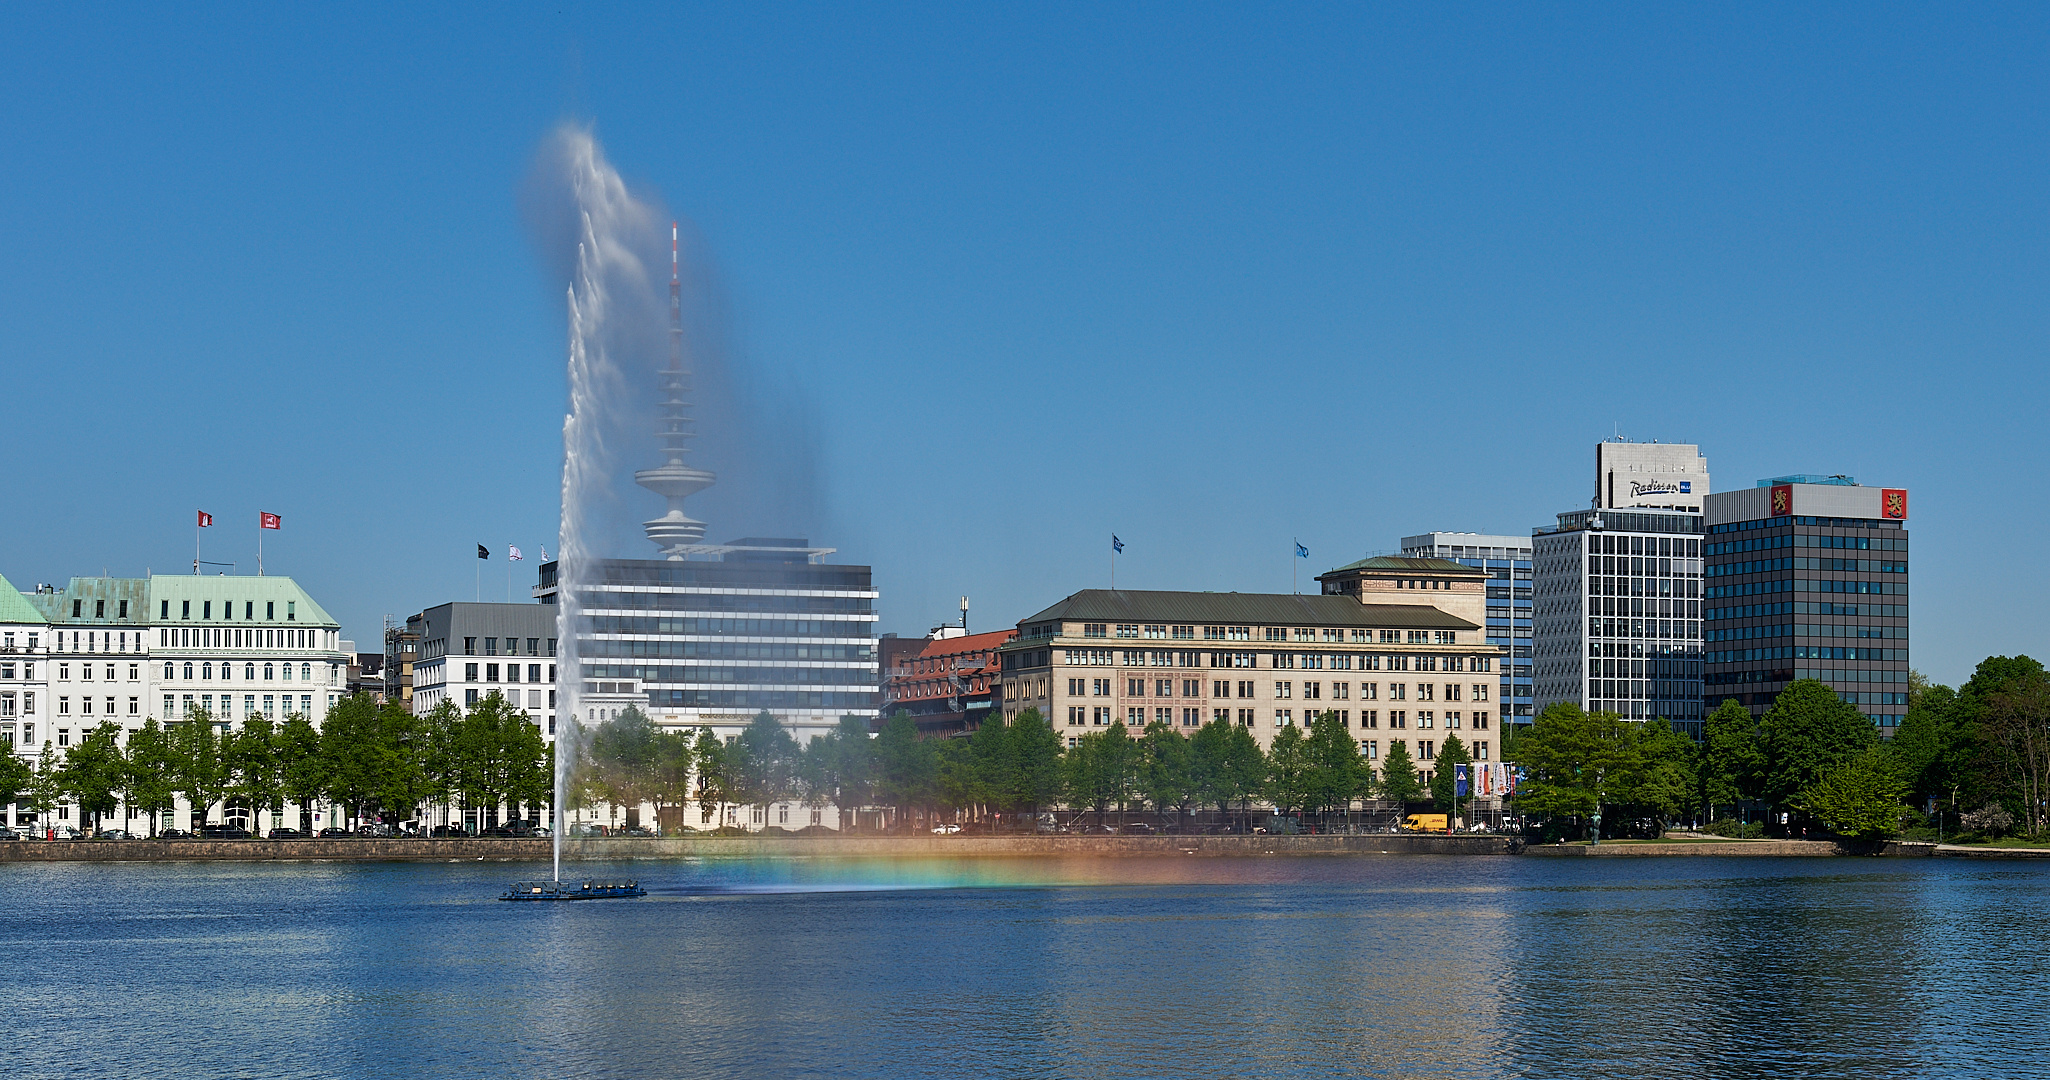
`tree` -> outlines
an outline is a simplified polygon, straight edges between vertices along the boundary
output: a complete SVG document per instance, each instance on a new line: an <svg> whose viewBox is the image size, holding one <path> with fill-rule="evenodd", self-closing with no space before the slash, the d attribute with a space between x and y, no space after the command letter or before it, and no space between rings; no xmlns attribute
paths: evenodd
<svg viewBox="0 0 2050 1080"><path fill-rule="evenodd" d="M60 765L55 756L52 744L46 740L26 786L26 807L37 815L37 824L46 830L51 826L48 816L58 807L63 795L63 779Z"/></svg>
<svg viewBox="0 0 2050 1080"><path fill-rule="evenodd" d="M15 754L11 744L0 745L0 804L16 802L29 787L34 777L34 769Z"/></svg>
<svg viewBox="0 0 2050 1080"><path fill-rule="evenodd" d="M153 838L158 833L159 815L171 814L175 805L174 797L176 790L173 748L169 733L151 716L142 727L129 736L128 755L128 788L131 809L146 813L150 819L150 834Z"/></svg>
<svg viewBox="0 0 2050 1080"><path fill-rule="evenodd" d="M1455 812L1457 808L1457 766L1471 763L1469 753L1457 735L1449 735L1441 745L1434 763L1432 778L1429 786L1435 809L1441 812Z"/></svg>
<svg viewBox="0 0 2050 1080"><path fill-rule="evenodd" d="M1890 835L1900 826L1899 798L1908 789L1878 747L1870 747L1853 757L1830 767L1813 783L1797 794L1793 805L1837 834L1875 839Z"/></svg>
<svg viewBox="0 0 2050 1080"><path fill-rule="evenodd" d="M1794 681L1779 695L1758 726L1763 754L1763 781L1760 795L1772 804L1798 810L1798 797L1832 771L1876 745L1878 738L1874 724L1854 707L1842 701L1836 691L1814 679Z"/></svg>
<svg viewBox="0 0 2050 1080"><path fill-rule="evenodd" d="M729 800L728 783L726 773L726 746L709 727L700 729L692 749L696 773L695 800L707 817L723 825L723 808Z"/></svg>
<svg viewBox="0 0 2050 1080"><path fill-rule="evenodd" d="M346 696L326 713L320 731L320 773L325 779L327 798L343 809L345 819L357 819L374 814L392 750L383 739L378 714L378 704L368 693ZM457 706L444 702L452 712Z"/></svg>
<svg viewBox="0 0 2050 1080"><path fill-rule="evenodd" d="M259 713L246 718L240 731L230 732L223 737L223 753L229 777L227 794L246 803L250 811L250 829L259 828L258 814L267 811L275 816L283 811L283 776L278 762L276 728L267 717Z"/></svg>
<svg viewBox="0 0 2050 1080"><path fill-rule="evenodd" d="M1276 733L1267 752L1267 775L1264 793L1278 814L1286 816L1304 805L1307 794L1309 756L1301 729L1291 724L1281 727Z"/></svg>
<svg viewBox="0 0 2050 1080"><path fill-rule="evenodd" d="M735 741L729 767L733 780L734 801L750 806L764 806L786 799L794 789L797 746L785 727L766 710L762 710L751 720Z"/></svg>
<svg viewBox="0 0 2050 1080"><path fill-rule="evenodd" d="M1036 820L1040 809L1058 800L1061 786L1060 759L1061 750L1060 739L1048 721L1034 708L1028 708L1011 721L1011 750L1016 766L1016 786L1013 792L1014 805L1023 808Z"/></svg>
<svg viewBox="0 0 2050 1080"><path fill-rule="evenodd" d="M210 714L203 708L189 710L187 721L172 726L170 730L172 777L174 788L188 803L191 830L197 833L209 818L212 804L224 797L228 784L228 775L223 757L220 737Z"/></svg>
<svg viewBox="0 0 2050 1080"><path fill-rule="evenodd" d="M1662 717L1637 724L1633 733L1635 770L1621 799L1653 819L1661 836L1671 823L1696 806L1700 783L1697 773L1698 750L1692 740L1677 731Z"/></svg>
<svg viewBox="0 0 2050 1080"><path fill-rule="evenodd" d="M1399 810L1422 797L1423 790L1406 743L1400 739L1391 741L1389 751L1383 760L1379 786L1381 797L1394 803Z"/></svg>
<svg viewBox="0 0 2050 1080"><path fill-rule="evenodd" d="M1547 707L1536 719L1530 730L1519 737L1517 753L1529 776L1516 793L1519 807L1528 815L1547 817L1576 817L1600 815L1603 805L1627 793L1638 762L1634 752L1633 733L1614 712L1588 713L1572 702L1557 702Z"/></svg>
<svg viewBox="0 0 2050 1080"><path fill-rule="evenodd" d="M1157 813L1165 814L1172 810L1179 814L1192 795L1191 750L1188 739L1164 722L1157 720L1147 726L1139 743L1137 779L1138 789L1144 799L1152 803Z"/></svg>
<svg viewBox="0 0 2050 1080"><path fill-rule="evenodd" d="M1239 802L1241 813L1241 826L1249 828L1250 803L1263 789L1268 771L1267 756L1247 726L1229 725L1221 783L1227 800Z"/></svg>
<svg viewBox="0 0 2050 1080"><path fill-rule="evenodd" d="M663 752L661 732L647 714L636 705L630 705L592 728L586 741L582 762L594 794L613 806L631 808L637 813L641 804L658 798L663 784L661 765Z"/></svg>
<svg viewBox="0 0 2050 1080"><path fill-rule="evenodd" d="M831 793L830 799L843 813L842 827L859 827L861 810L874 805L876 801L874 741L870 737L867 719L856 716L843 716L834 732L827 737L823 752L824 784Z"/></svg>
<svg viewBox="0 0 2050 1080"><path fill-rule="evenodd" d="M119 807L118 794L124 786L126 763L119 741L122 730L118 723L107 720L85 734L79 742L68 749L60 772L62 789L78 807L81 825L90 822L94 831L98 830L101 818L115 813Z"/></svg>
<svg viewBox="0 0 2050 1080"><path fill-rule="evenodd" d="M1364 765L1358 746L1347 727L1333 711L1327 711L1318 715L1311 723L1305 746L1307 769L1304 787L1305 806L1317 811L1337 809L1350 813L1352 801L1362 793Z"/></svg>
<svg viewBox="0 0 2050 1080"><path fill-rule="evenodd" d="M1712 820L1715 806L1728 806L1756 796L1763 774L1763 752L1758 733L1756 720L1745 706L1733 699L1726 699L1706 718L1698 774L1705 814Z"/></svg>
<svg viewBox="0 0 2050 1080"><path fill-rule="evenodd" d="M2006 787L2018 793L2027 832L2032 838L2043 830L2046 802L2050 802L2050 678L2038 669L2010 681L1987 699L1984 724L1988 740L2002 752L1998 756Z"/></svg>
<svg viewBox="0 0 2050 1080"><path fill-rule="evenodd" d="M320 733L304 715L293 714L281 725L274 740L274 749L278 772L280 796L299 807L299 828L311 830L311 804L325 793L325 781L320 750Z"/></svg>
<svg viewBox="0 0 2050 1080"><path fill-rule="evenodd" d="M916 726L907 713L898 711L874 741L878 799L881 803L897 808L900 813L930 806L936 792L938 765L937 754L931 745L918 737Z"/></svg>

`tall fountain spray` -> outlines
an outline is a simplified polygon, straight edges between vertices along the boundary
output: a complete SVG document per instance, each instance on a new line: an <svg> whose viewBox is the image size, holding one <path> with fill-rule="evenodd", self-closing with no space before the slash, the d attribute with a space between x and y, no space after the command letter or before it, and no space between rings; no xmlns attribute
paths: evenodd
<svg viewBox="0 0 2050 1080"><path fill-rule="evenodd" d="M610 497L614 439L638 394L629 370L652 359L645 352L655 295L646 263L636 253L636 244L653 237L657 219L646 205L633 198L588 131L568 125L557 132L552 149L576 213L577 256L567 297L569 410L563 426L564 454L557 590L559 671L553 802L554 869L558 881L570 785L583 744L581 629L590 586L595 583L599 543L590 534ZM637 474L637 481L670 499L670 513L645 525L649 536L668 551L702 537L704 526L682 515L681 498L712 483L712 475L683 465L682 454L690 435L686 414L689 373L683 354L680 289L673 232L670 358L660 377L663 397L658 431L670 458L664 466Z"/></svg>

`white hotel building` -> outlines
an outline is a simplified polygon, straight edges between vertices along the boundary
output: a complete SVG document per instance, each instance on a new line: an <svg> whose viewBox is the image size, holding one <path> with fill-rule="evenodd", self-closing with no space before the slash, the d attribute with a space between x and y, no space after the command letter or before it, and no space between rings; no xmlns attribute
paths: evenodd
<svg viewBox="0 0 2050 1080"><path fill-rule="evenodd" d="M178 723L202 712L224 731L257 714L278 721L301 714L318 726L343 694L349 657L336 622L289 577L160 575L147 578L73 578L63 589L44 584L26 595L0 580L0 741L11 742L16 755L33 761L47 745L59 756L98 725L112 720L130 733L151 719ZM78 824L69 807L58 807L57 824ZM18 803L8 811L8 824L22 824L25 812Z"/></svg>

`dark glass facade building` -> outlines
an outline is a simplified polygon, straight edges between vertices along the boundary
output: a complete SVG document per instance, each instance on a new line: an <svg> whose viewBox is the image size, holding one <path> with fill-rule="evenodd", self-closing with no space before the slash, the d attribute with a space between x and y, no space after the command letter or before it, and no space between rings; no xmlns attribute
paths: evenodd
<svg viewBox="0 0 2050 1080"><path fill-rule="evenodd" d="M597 564L586 596L577 649L586 700L601 702L628 699L639 702L658 723L730 729L765 709L799 730L830 728L844 715L876 716L879 674L871 568L822 562L829 549L811 548L803 539L747 538L707 548L715 559L603 560ZM556 563L544 564L536 595L548 604L557 601Z"/></svg>
<svg viewBox="0 0 2050 1080"><path fill-rule="evenodd" d="M1704 614L1706 661L1703 701L1709 711L1732 698L1761 716L1792 680L1820 679L1871 718L1889 737L1907 712L1909 657L1907 490L1861 487L1848 477L1789 476L1760 482L1756 488L1710 496L1706 510Z"/></svg>

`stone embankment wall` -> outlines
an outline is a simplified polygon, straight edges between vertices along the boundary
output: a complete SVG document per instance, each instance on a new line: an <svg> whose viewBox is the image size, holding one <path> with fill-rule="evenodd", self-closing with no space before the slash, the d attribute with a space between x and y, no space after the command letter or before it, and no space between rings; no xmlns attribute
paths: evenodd
<svg viewBox="0 0 2050 1080"><path fill-rule="evenodd" d="M796 857L1085 857L1424 854L1514 854L1522 843L1512 836L1382 835L1342 836L973 836L736 837L618 838L567 841L564 855L575 860L700 857L757 858ZM241 860L251 861L544 861L552 855L547 839L346 839L323 840L31 841L0 843L0 862Z"/></svg>
<svg viewBox="0 0 2050 1080"><path fill-rule="evenodd" d="M1836 856L1850 853L1833 841L1809 840L1755 840L1750 841L1666 843L1642 843L1566 844L1528 845L1522 853L1528 855L1569 857L1636 857L1681 855L1690 856Z"/></svg>

